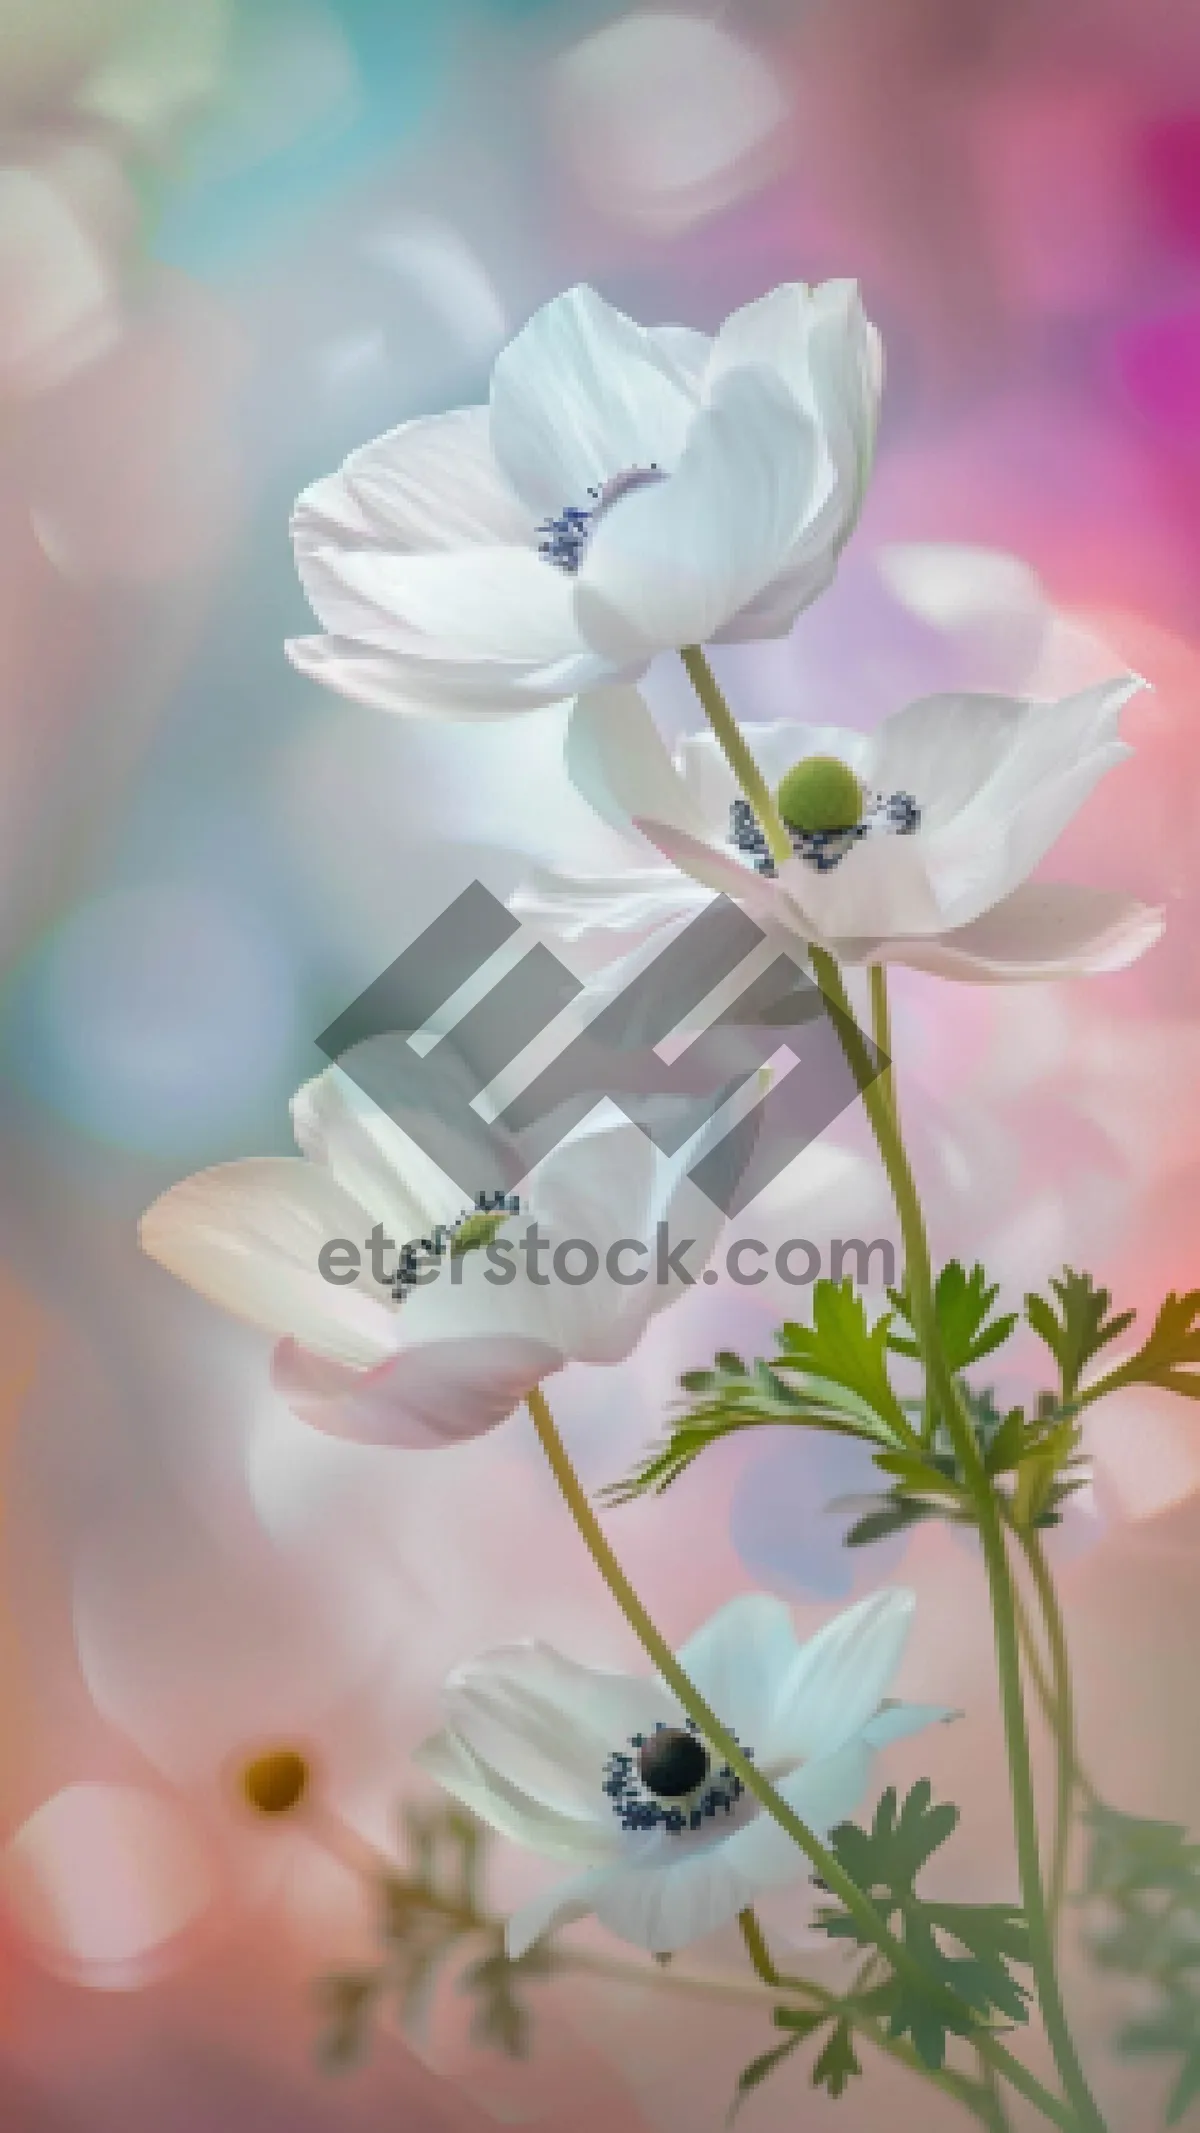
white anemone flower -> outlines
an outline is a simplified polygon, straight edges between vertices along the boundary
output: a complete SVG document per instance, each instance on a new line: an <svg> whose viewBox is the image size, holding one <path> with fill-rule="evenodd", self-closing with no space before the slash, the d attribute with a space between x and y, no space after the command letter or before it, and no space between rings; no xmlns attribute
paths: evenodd
<svg viewBox="0 0 1200 2133"><path fill-rule="evenodd" d="M684 738L671 758L637 689L617 686L591 693L573 705L566 744L567 767L577 788L608 824L630 835L630 866L620 875L573 877L546 869L533 875L512 900L521 917L560 937L593 945L598 933L626 946L690 917L716 891L738 901L767 932L823 947L850 964L895 963L974 983L1062 978L1123 968L1152 946L1163 930L1163 912L1120 893L1029 877L1104 773L1132 752L1118 737L1119 710L1141 682L1125 675L1051 703L961 692L927 697L888 717L874 733L788 722L742 727L746 743L787 818L794 856L776 870L761 830L711 732ZM649 864L645 839L668 864Z"/></svg>
<svg viewBox="0 0 1200 2133"><path fill-rule="evenodd" d="M242 1159L193 1175L168 1190L142 1217L139 1240L148 1255L217 1305L275 1336L273 1383L302 1418L334 1435L416 1449L452 1445L495 1427L541 1380L573 1361L611 1365L629 1356L652 1317L691 1287L716 1243L722 1214L686 1176L703 1134L670 1160L606 1101L541 1159L507 1210L481 1213L339 1067L329 1069L298 1091L291 1110L301 1157ZM433 1251L418 1251L415 1282L395 1282L402 1247L433 1239Z"/></svg>
<svg viewBox="0 0 1200 2133"><path fill-rule="evenodd" d="M295 507L293 530L299 575L326 635L291 642L288 653L299 669L348 696L400 714L481 719L550 703L609 680L636 678L660 651L702 642L780 636L826 585L858 516L872 462L882 370L880 343L851 281L783 286L731 315L714 337L678 325L644 329L580 285L540 309L496 360L488 405L412 420L352 454L341 470L306 489Z"/></svg>
<svg viewBox="0 0 1200 2133"><path fill-rule="evenodd" d="M537 1853L572 1864L577 1872L516 1912L507 1925L507 1953L515 1959L543 1935L590 1914L622 1939L658 1954L672 1953L731 1921L766 1892L802 1880L811 1872L806 1858L706 1741L661 1679L591 1669L529 1640L490 1651L452 1673L445 1688L447 1727L417 1751L417 1761L436 1781L500 1833ZM680 1650L678 1660L699 1693L792 1808L821 1836L855 1811L868 1785L875 1749L953 1714L938 1707L902 1704L886 1697L904 1646L915 1600L909 1591L889 1589L838 1614L805 1644L797 1643L788 1606L769 1595L747 1594L722 1607Z"/></svg>

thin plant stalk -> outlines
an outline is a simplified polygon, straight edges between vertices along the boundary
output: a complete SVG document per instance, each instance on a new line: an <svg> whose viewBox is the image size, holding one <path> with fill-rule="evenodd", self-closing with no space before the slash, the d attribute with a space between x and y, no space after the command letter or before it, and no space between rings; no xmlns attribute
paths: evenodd
<svg viewBox="0 0 1200 2133"><path fill-rule="evenodd" d="M895 1201L905 1248L905 1269L915 1328L935 1402L946 1424L972 1503L983 1552L991 1603L1020 1884L1042 2019L1063 2086L1086 2133L1105 2133L1104 2121L1093 2098L1073 2042L1060 1989L1042 1879L1028 1733L1024 1708L1013 1588L1001 1516L957 1382L946 1363L936 1319L931 1256L920 1200L903 1139L890 1073L879 1074L873 1051L859 1028L836 959L827 949L811 946L812 970L834 1013L834 1021L857 1082ZM703 654L693 646L685 655L685 665L733 772L741 779L740 760L747 747ZM771 852L782 865L792 858L790 841L758 769L743 790L758 817ZM881 1002L885 983L882 974L875 987Z"/></svg>
<svg viewBox="0 0 1200 2133"><path fill-rule="evenodd" d="M929 1980L837 1859L759 1771L694 1686L640 1600L610 1546L570 1460L542 1390L535 1387L525 1401L546 1459L564 1502L599 1573L634 1635L684 1709L750 1792L806 1855L831 1893L837 1896L894 1970L929 1992ZM974 2031L971 2039L996 2072L1065 2133L1079 2133L1079 2113L1061 2103L991 2033ZM956 2016L962 2011L954 1994L947 1989L936 1994Z"/></svg>

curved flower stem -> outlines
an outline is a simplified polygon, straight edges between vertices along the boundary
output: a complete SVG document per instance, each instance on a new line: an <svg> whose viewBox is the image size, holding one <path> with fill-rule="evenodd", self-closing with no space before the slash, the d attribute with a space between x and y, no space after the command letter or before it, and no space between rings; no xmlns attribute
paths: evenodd
<svg viewBox="0 0 1200 2133"><path fill-rule="evenodd" d="M1013 1588L1000 1512L956 1379L946 1362L936 1318L931 1255L920 1202L902 1134L889 1068L880 1074L872 1049L858 1025L835 957L814 944L810 947L813 972L834 1013L835 1024L862 1097L892 1191L904 1241L906 1278L915 1328L926 1367L927 1387L944 1419L971 1499L981 1540L991 1600L1021 1891L1042 2018L1063 2086L1086 2133L1105 2133L1104 2123L1090 2091L1072 2039L1060 1990L1042 1880L1028 1734L1024 1708ZM756 813L777 864L792 859L790 842L758 767L701 651L689 646L681 656L724 755ZM874 1017L886 1016L886 976L871 980Z"/></svg>
<svg viewBox="0 0 1200 2133"><path fill-rule="evenodd" d="M840 1014L838 1025L891 1186L905 1244L905 1268L915 1325L937 1404L946 1424L971 1499L982 1546L991 1599L1021 1891L1042 2018L1064 2088L1088 2133L1104 2133L1104 2123L1089 2089L1070 2032L1056 1972L1053 1943L1043 1890L1028 1735L1023 1701L1014 1595L1000 1512L959 1387L945 1360L936 1319L930 1251L917 1190L900 1130L898 1112L890 1092L878 1088L870 1049L857 1027L839 968L830 953L813 947L812 966L823 991Z"/></svg>
<svg viewBox="0 0 1200 2133"><path fill-rule="evenodd" d="M698 645L681 649L681 658L713 732L742 791L754 811L776 864L788 863L794 856L790 840L779 816L773 798L719 686L703 651Z"/></svg>
<svg viewBox="0 0 1200 2133"><path fill-rule="evenodd" d="M1056 1928L1065 1894L1073 1805L1079 1770L1071 1673L1062 1618L1054 1585L1039 1537L1030 1530L1017 1536L1032 1578L1043 1620L1050 1662L1047 1713L1055 1740L1057 1761L1055 1823L1047 1890L1047 1908L1052 1931Z"/></svg>
<svg viewBox="0 0 1200 2133"><path fill-rule="evenodd" d="M789 1835L899 1977L908 1979L928 1994L931 1982L837 1859L759 1771L694 1686L640 1600L610 1546L564 1447L540 1386L527 1394L527 1405L548 1464L579 1533L606 1586L648 1657L687 1713L760 1805ZM1072 2133L1080 2122L1078 2114L1064 2108L1006 2048L986 2034L973 2031L973 2040L1004 2078L1066 2133ZM974 2020L955 1994L944 1988L937 1996L953 2014Z"/></svg>
<svg viewBox="0 0 1200 2133"><path fill-rule="evenodd" d="M1018 1628L1025 1654L1026 1663L1047 1722L1058 1740L1062 1732L1061 1707L1055 1686L1046 1670L1027 1611L1018 1594L1017 1599ZM1099 1794L1079 1756L1073 1728L1067 1746L1072 1767L1074 1787L1089 1806L1099 1804ZM1046 1589L1047 1603L1058 1614L1058 1605L1052 1582L1048 1577Z"/></svg>

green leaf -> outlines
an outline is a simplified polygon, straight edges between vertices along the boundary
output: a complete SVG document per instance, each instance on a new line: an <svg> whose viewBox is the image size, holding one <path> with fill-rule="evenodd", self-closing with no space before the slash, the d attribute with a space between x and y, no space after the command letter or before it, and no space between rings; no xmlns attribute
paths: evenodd
<svg viewBox="0 0 1200 2133"><path fill-rule="evenodd" d="M948 1367L956 1375L1002 1345L1010 1336L1019 1320L1017 1312L991 1317L1000 1284L989 1284L983 1265L976 1263L968 1274L959 1260L951 1260L939 1273L935 1286L934 1301L937 1326ZM908 1286L889 1292L898 1314L911 1329L909 1336L889 1331L889 1345L897 1352L919 1359L921 1352L913 1320Z"/></svg>
<svg viewBox="0 0 1200 2133"><path fill-rule="evenodd" d="M1009 1966L1029 1963L1028 1938L1022 1913L1008 1905L969 1905L929 1902L920 1896L915 1885L918 1874L957 1826L958 1810L948 1803L934 1804L928 1780L921 1780L899 1804L894 1787L884 1792L869 1830L846 1822L832 1832L829 1842L842 1867L888 1920L924 1976L924 1982L894 1974L873 1992L893 2036L909 2035L924 2064L937 2069L944 2063L948 2033L967 2035L999 2014L1013 2023L1025 2020L1028 1994ZM821 1911L817 1921L832 1938L872 1947L853 1915L840 1908ZM966 2006L957 2020L942 1996L949 1987Z"/></svg>
<svg viewBox="0 0 1200 2133"><path fill-rule="evenodd" d="M844 1546L855 1547L869 1545L890 1537L917 1523L946 1515L945 1504L909 1496L899 1491L879 1495L876 1501L876 1507L865 1512L844 1535Z"/></svg>
<svg viewBox="0 0 1200 2133"><path fill-rule="evenodd" d="M1096 1802L1086 1816L1091 1837L1083 1897L1102 1909L1102 1922L1091 1934L1092 1953L1100 1966L1135 1981L1144 2008L1117 2033L1117 2050L1127 2055L1178 2055L1180 2061L1166 2105L1166 2124L1177 2124L1200 2092L1200 1848L1180 1825L1127 1815Z"/></svg>
<svg viewBox="0 0 1200 2133"><path fill-rule="evenodd" d="M727 1350L716 1355L712 1369L684 1372L679 1382L684 1391L698 1396L689 1408L670 1422L667 1434L625 1478L600 1490L601 1501L620 1505L646 1493L663 1493L709 1446L738 1431L753 1427L788 1425L814 1427L892 1447L896 1441L891 1425L853 1385L807 1372L798 1383L779 1374L784 1369L793 1372L798 1366L788 1335L801 1335L806 1329L785 1326L779 1337L786 1347L771 1363L760 1358L749 1364Z"/></svg>
<svg viewBox="0 0 1200 2133"><path fill-rule="evenodd" d="M768 2078L770 2074L799 2048L801 2039L797 2035L765 2052L748 2064L739 2077L733 2104L728 2115L727 2123L731 2123L748 2095Z"/></svg>
<svg viewBox="0 0 1200 2133"><path fill-rule="evenodd" d="M1090 1361L1132 1324L1137 1314L1130 1310L1110 1316L1111 1292L1094 1283L1092 1276L1064 1266L1062 1278L1052 1278L1049 1284L1057 1304L1036 1293L1026 1294L1024 1311L1031 1328L1051 1351L1059 1368L1061 1402L1068 1405L1075 1398L1082 1374Z"/></svg>
<svg viewBox="0 0 1200 2133"><path fill-rule="evenodd" d="M1106 1392L1135 1383L1149 1384L1191 1398L1200 1398L1200 1343L1200 1289L1181 1295L1171 1291L1162 1303L1150 1333L1140 1349L1103 1382ZM1133 1317L1126 1313L1126 1324Z"/></svg>
<svg viewBox="0 0 1200 2133"><path fill-rule="evenodd" d="M331 2071L349 2068L361 2059L367 2046L369 2021L386 1980L386 1973L380 1970L332 1975L317 1982L316 1993L323 2020L318 2052L322 2065Z"/></svg>
<svg viewBox="0 0 1200 2133"><path fill-rule="evenodd" d="M789 2032L785 2041L760 2055L747 2066L739 2078L728 2122L732 2121L748 2095L759 2086L808 2039L828 2026L829 2033L814 2064L810 2078L813 2088L823 2088L835 2099L841 2098L851 2079L862 2073L854 2051L851 2022L839 2015L780 2006L773 2011L775 2026Z"/></svg>
<svg viewBox="0 0 1200 2133"><path fill-rule="evenodd" d="M493 2047L516 2059L528 2055L531 2026L530 2016L516 1993L518 1980L548 1976L554 1968L553 1954L539 1943L518 1959L510 1961L501 1942L465 1970L461 1978L461 1988L478 2000L470 2032L476 2042Z"/></svg>
<svg viewBox="0 0 1200 2133"><path fill-rule="evenodd" d="M815 1284L813 1295L813 1323L810 1328L789 1321L780 1329L778 1367L804 1370L809 1376L856 1393L889 1434L901 1443L912 1440L906 1415L891 1386L886 1366L892 1313L885 1313L870 1327L864 1304L849 1278L839 1283L824 1279Z"/></svg>
<svg viewBox="0 0 1200 2133"><path fill-rule="evenodd" d="M840 2099L853 2078L861 2076L862 2070L854 2050L852 2030L848 2021L842 2020L835 2024L813 2067L811 2078L811 2085L817 2089L824 2088L833 2099Z"/></svg>
<svg viewBox="0 0 1200 2133"><path fill-rule="evenodd" d="M1092 1839L1083 1891L1084 1897L1117 1897L1163 1891L1200 1909L1200 1845L1191 1840L1182 1825L1129 1815L1097 1802L1087 1811L1086 1822Z"/></svg>

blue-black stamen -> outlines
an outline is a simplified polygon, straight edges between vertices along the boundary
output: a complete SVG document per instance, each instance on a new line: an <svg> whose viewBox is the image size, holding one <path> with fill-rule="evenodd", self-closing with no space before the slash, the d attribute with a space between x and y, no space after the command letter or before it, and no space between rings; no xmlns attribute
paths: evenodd
<svg viewBox="0 0 1200 2133"><path fill-rule="evenodd" d="M872 834L913 835L920 827L921 809L911 794L898 792L885 799L880 795L858 824L844 830L805 832L788 826L788 834L794 853L821 873L832 871L860 839ZM751 859L756 871L767 877L774 877L778 869L761 825L748 801L741 797L732 802L730 813L730 843Z"/></svg>
<svg viewBox="0 0 1200 2133"><path fill-rule="evenodd" d="M520 1197L500 1190L478 1191L473 1209L467 1210L453 1224L436 1226L431 1235L410 1241L400 1247L398 1266L390 1286L394 1301L403 1302L411 1290L419 1284L422 1270L454 1252L455 1238L481 1215L507 1215L520 1213Z"/></svg>

